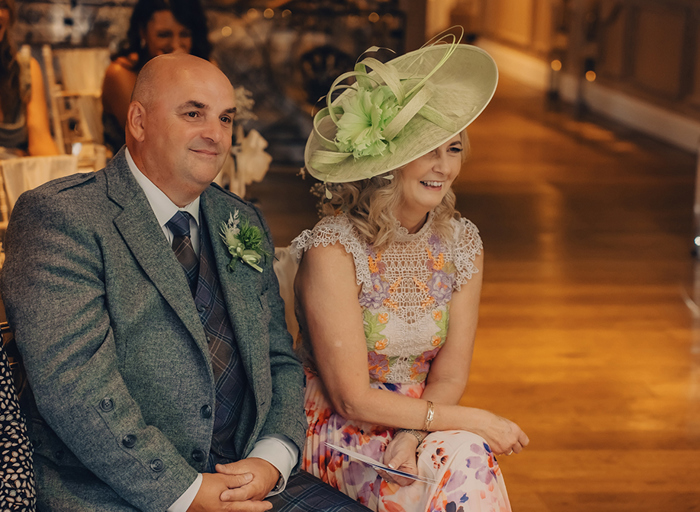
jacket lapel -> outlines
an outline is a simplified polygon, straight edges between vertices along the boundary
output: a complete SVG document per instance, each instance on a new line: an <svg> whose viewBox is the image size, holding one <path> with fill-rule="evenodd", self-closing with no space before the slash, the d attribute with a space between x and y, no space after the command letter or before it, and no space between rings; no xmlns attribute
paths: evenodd
<svg viewBox="0 0 700 512"><path fill-rule="evenodd" d="M173 251L168 245L160 226L143 191L134 178L128 167L123 148L105 169L108 196L124 209L113 221L138 263L157 289L182 321L202 351L208 355L208 348L200 320L193 301L186 279L182 279L182 269Z"/></svg>
<svg viewBox="0 0 700 512"><path fill-rule="evenodd" d="M223 193L218 193L213 187L209 187L201 196L200 209L205 219L212 246L218 274L239 352L247 374L251 380L252 388L256 391L254 365L255 361L262 361L256 353L266 344L254 342L262 337L260 317L261 274L239 260L231 272L228 267L231 257L220 236L221 223L229 218L229 213L233 213L232 201ZM244 208L239 208L242 216L247 214Z"/></svg>

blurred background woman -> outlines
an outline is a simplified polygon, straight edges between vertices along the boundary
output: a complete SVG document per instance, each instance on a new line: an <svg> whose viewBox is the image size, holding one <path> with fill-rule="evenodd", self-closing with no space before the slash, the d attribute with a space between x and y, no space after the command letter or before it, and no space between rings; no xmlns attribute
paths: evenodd
<svg viewBox="0 0 700 512"><path fill-rule="evenodd" d="M31 57L28 46L18 51L12 40L10 32L16 20L17 11L14 0L0 0L0 158L9 158L19 156L42 156L59 154L51 135L43 79L40 66L36 60Z"/></svg>
<svg viewBox="0 0 700 512"><path fill-rule="evenodd" d="M124 129L127 111L137 74L146 62L157 55L179 52L191 54L208 60L211 52L205 15L199 0L139 0L133 10L124 50L120 51L107 69L102 90L103 118L105 144L115 153L125 142Z"/></svg>

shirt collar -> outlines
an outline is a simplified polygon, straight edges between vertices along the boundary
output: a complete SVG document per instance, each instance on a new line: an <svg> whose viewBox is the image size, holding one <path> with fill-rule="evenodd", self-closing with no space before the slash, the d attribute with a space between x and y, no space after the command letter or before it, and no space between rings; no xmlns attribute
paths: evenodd
<svg viewBox="0 0 700 512"><path fill-rule="evenodd" d="M180 208L170 200L170 198L139 170L130 154L128 147L125 152L128 166L134 177L143 190L152 208L161 227L164 227L177 211L180 210L189 212L199 227L199 212L200 198L199 196L193 201L184 207Z"/></svg>

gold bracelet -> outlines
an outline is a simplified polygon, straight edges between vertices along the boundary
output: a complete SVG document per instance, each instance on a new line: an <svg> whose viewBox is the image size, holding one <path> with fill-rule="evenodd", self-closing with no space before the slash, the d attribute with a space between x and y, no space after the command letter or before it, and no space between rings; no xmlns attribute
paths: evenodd
<svg viewBox="0 0 700 512"><path fill-rule="evenodd" d="M424 437L421 431L413 429L401 429L396 432L396 434L397 434L401 432L405 432L410 434L414 436L418 441L419 445L423 442Z"/></svg>
<svg viewBox="0 0 700 512"><path fill-rule="evenodd" d="M434 405L432 401L427 401L428 407L428 409L426 414L425 423L423 429L425 431L430 431L430 427L433 421L434 417Z"/></svg>

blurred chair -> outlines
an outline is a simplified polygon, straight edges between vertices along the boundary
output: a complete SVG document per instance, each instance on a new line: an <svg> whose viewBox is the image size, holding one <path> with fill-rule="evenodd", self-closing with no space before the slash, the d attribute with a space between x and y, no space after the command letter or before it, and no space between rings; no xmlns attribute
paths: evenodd
<svg viewBox="0 0 700 512"><path fill-rule="evenodd" d="M273 267L279 282L280 295L284 301L285 309L285 318L289 332L295 341L299 332L299 327L294 310L294 280L298 267L298 263L294 261L289 252L289 247L276 247L274 256Z"/></svg>
<svg viewBox="0 0 700 512"><path fill-rule="evenodd" d="M49 92L51 100L50 107L52 115L54 135L61 152L68 154L79 154L79 166L96 170L104 167L106 159L103 137L101 93L104 76L111 59L108 48L85 48L52 50L50 45L44 45L42 50Z"/></svg>
<svg viewBox="0 0 700 512"><path fill-rule="evenodd" d="M76 173L78 169L78 157L74 155L61 155L57 156L35 157L26 157L4 160L0 160L0 228L6 228L9 220L9 216L14 205L18 198L23 192L37 187L51 180Z"/></svg>

